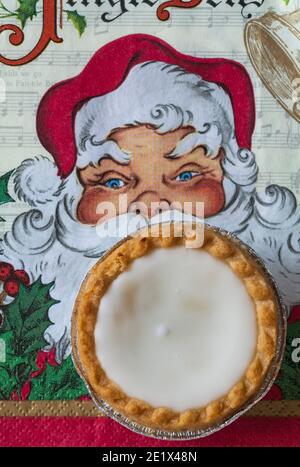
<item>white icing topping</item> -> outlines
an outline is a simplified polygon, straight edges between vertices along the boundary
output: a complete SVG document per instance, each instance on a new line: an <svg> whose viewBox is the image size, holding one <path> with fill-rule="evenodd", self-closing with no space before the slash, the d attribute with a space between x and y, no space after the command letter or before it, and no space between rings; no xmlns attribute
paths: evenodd
<svg viewBox="0 0 300 467"><path fill-rule="evenodd" d="M95 331L96 351L98 358L108 377L120 386L128 396L144 400L155 407L164 406L181 411L189 408L200 407L222 396L242 377L254 354L256 339L256 323L253 303L247 293L243 283L226 264L204 251L178 247L157 250L147 256L135 260L129 269L116 278L101 301Z"/></svg>

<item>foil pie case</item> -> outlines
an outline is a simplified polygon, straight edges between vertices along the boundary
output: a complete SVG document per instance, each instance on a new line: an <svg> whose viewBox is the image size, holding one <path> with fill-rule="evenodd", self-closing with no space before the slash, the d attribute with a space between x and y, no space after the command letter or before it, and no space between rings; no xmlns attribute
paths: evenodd
<svg viewBox="0 0 300 467"><path fill-rule="evenodd" d="M77 329L76 322L73 314L72 321L71 337L72 343L72 358L77 371L86 385L92 399L101 412L131 430L139 434L163 440L187 440L205 437L214 433L224 428L233 422L250 409L265 396L273 384L279 371L283 357L285 345L287 322L287 309L283 302L274 279L269 271L263 262L251 248L234 235L222 229L205 224L205 226L235 243L242 250L246 250L255 262L263 271L275 295L276 299L277 338L274 358L264 378L258 391L242 405L239 409L217 422L197 430L170 431L153 428L138 423L134 421L115 410L112 406L95 394L88 382L82 365L80 359L77 343ZM130 236L120 241L98 261L103 261L114 250L127 241Z"/></svg>

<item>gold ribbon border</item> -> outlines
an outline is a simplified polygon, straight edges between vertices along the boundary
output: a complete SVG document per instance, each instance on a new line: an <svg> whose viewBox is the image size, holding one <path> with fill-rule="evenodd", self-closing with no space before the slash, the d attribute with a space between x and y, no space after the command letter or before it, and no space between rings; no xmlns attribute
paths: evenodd
<svg viewBox="0 0 300 467"><path fill-rule="evenodd" d="M58 417L101 417L106 416L90 401L22 401L18 402L12 401L0 401L0 417L41 417L45 416ZM248 417L261 417L265 416L274 417L300 417L300 401L261 401L244 415Z"/></svg>

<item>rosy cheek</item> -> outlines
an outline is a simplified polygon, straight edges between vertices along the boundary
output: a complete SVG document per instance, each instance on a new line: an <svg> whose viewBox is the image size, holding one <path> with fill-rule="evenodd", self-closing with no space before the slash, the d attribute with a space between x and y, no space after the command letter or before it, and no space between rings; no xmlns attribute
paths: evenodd
<svg viewBox="0 0 300 467"><path fill-rule="evenodd" d="M211 216L219 212L224 207L225 197L223 187L221 183L211 179L203 180L203 179L191 186L186 185L185 187L181 186L176 189L172 189L169 194L169 199L172 203L179 202L183 207L185 201L193 204L185 207L185 212L191 214L196 215L200 213L196 203L204 203L204 216L207 217Z"/></svg>
<svg viewBox="0 0 300 467"><path fill-rule="evenodd" d="M225 200L225 196L223 187L221 183L211 179L207 179L198 183L193 187L194 197L203 202L204 204L204 217L209 217L216 214L221 211L224 206Z"/></svg>
<svg viewBox="0 0 300 467"><path fill-rule="evenodd" d="M119 214L118 210L119 206L118 200L119 194L115 192L109 192L98 187L96 188L87 188L84 192L80 201L77 207L77 217L80 222L86 224L95 224L98 222L102 222L107 219ZM103 203L103 206L100 204Z"/></svg>

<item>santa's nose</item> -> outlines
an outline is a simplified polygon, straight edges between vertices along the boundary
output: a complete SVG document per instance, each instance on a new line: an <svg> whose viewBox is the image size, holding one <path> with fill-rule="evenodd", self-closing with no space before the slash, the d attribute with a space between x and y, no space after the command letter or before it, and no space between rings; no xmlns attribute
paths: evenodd
<svg viewBox="0 0 300 467"><path fill-rule="evenodd" d="M158 193L154 191L148 191L143 193L137 198L132 202L128 210L137 214L140 214L146 217L150 218L160 213L169 209L171 204L165 199L161 199Z"/></svg>

